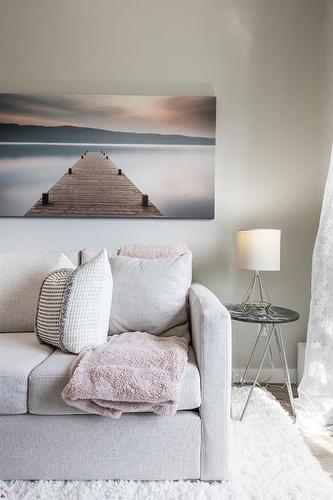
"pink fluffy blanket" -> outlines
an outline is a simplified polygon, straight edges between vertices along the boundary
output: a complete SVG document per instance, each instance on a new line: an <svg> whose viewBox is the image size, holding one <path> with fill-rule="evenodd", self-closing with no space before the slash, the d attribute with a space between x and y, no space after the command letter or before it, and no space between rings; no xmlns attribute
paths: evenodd
<svg viewBox="0 0 333 500"><path fill-rule="evenodd" d="M187 339L176 337L159 337L143 332L126 332L119 335L112 335L107 342L95 348L84 350L75 360L71 367L71 378L61 394L67 404L74 406L87 412L115 418L119 418L123 412L138 411L150 411L160 415L170 415L176 413L181 383L187 362L188 343Z"/></svg>

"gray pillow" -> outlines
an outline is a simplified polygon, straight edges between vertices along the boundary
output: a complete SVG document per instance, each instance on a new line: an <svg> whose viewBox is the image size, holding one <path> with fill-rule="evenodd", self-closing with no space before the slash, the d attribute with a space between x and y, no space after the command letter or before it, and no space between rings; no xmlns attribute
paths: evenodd
<svg viewBox="0 0 333 500"><path fill-rule="evenodd" d="M127 331L143 331L155 334L160 334L173 327L187 322L187 293L191 283L192 269L192 254L188 251L182 255L174 257L151 259L145 259L121 256L111 257L110 261L114 285L110 321L110 334L117 334Z"/></svg>

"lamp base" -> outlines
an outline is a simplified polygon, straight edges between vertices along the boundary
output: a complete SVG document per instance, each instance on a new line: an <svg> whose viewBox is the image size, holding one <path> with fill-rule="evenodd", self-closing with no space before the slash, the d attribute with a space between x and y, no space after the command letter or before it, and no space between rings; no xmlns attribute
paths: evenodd
<svg viewBox="0 0 333 500"><path fill-rule="evenodd" d="M242 306L244 310L247 314L251 314L258 317L268 316L272 304L270 298L259 271L255 271L250 285L246 293L242 302Z"/></svg>

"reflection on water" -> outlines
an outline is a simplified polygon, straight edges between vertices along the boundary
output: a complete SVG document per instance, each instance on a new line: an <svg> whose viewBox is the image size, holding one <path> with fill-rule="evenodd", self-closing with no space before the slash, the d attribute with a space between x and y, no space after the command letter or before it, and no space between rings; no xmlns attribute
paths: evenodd
<svg viewBox="0 0 333 500"><path fill-rule="evenodd" d="M121 146L103 146L103 151L107 152L113 161L137 186L143 192L149 194L150 198L166 217L183 218L212 218L214 214L214 147L184 147L180 146L170 147L157 146L139 147L123 145ZM81 146L45 145L0 145L0 216L23 216L41 196L42 192L48 191L78 159L85 148ZM101 146L89 146L88 151L101 151Z"/></svg>

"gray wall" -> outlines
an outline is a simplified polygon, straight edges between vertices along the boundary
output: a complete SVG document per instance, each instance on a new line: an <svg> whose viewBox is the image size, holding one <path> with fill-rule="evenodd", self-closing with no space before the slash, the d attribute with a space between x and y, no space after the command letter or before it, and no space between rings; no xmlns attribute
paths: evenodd
<svg viewBox="0 0 333 500"><path fill-rule="evenodd" d="M309 299L311 257L319 215L321 191L325 174L319 148L320 100L319 55L322 12L322 3L309 0L69 0L0 0L0 92L68 93L199 94L217 95L216 200L216 219L212 221L63 220L0 220L1 250L47 248L66 249L93 246L117 246L125 243L187 241L194 252L195 278L208 286L225 302L240 300L251 275L237 270L234 255L234 234L238 228L269 227L282 229L282 271L265 276L275 303L297 309L302 317L299 322L286 328L289 364L294 368L296 364L296 343L305 338ZM256 328L234 326L234 364L236 368L244 366Z"/></svg>

